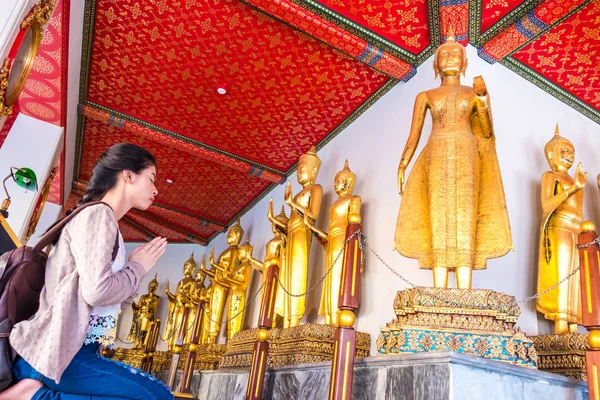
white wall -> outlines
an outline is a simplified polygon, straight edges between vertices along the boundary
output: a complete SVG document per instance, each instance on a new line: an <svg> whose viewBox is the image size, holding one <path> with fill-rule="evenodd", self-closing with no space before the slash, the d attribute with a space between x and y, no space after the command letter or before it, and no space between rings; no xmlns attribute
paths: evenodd
<svg viewBox="0 0 600 400"><path fill-rule="evenodd" d="M7 221L15 233L23 241L27 231L30 219L43 187L52 169L56 165L60 151L59 147L62 142L63 128L19 113L0 150L0 181L9 175L11 167L32 169L36 173L39 191L26 190L20 187L11 179L7 181L6 186L11 197L12 202L8 210L9 214ZM5 194L2 189L1 195L4 200Z"/></svg>
<svg viewBox="0 0 600 400"><path fill-rule="evenodd" d="M597 150L600 146L600 126L500 65L489 65L478 57L474 48L468 47L470 65L463 83L471 85L474 76L484 75L491 96L497 139L497 149L506 194L515 250L504 257L488 261L488 270L474 272L473 283L474 288L488 288L514 295L520 300L535 293L537 282L537 244L541 212L539 196L541 175L548 167L543 154L543 146L552 137L556 122L561 125L561 133L575 144L577 161L583 161L589 175L585 198L585 217L600 223L600 205L595 180L600 168ZM324 187L325 195L318 224L322 228L326 227L328 208L336 196L332 184L335 173L341 169L346 158L357 177L355 192L363 198L363 226L371 245L387 262L416 285L432 286L432 271L418 269L416 260L407 259L393 251L393 239L400 200L396 186L396 171L410 128L413 102L419 92L440 85L434 80L431 59L421 66L417 75L407 83L400 83L318 153L323 162L317 182ZM363 278L361 305L357 321L357 330L372 334L372 355L376 354L375 342L381 327L394 318L392 303L397 290L403 289L407 286L369 254ZM264 255L264 245L272 236L270 225L266 218L269 196L274 197L277 214L283 203L283 186L279 186L240 220L254 247L254 255L261 260ZM550 332L551 325L542 319L539 324L534 302L521 304L522 312L518 325L529 335ZM314 240L309 271L309 288L324 274L324 252ZM172 256L173 262L160 268L175 282L182 278L181 266L189 254L188 250ZM320 296L320 287L308 297L305 322L323 322L317 314ZM258 315L257 301L249 306L245 321L246 327L255 326ZM227 247L224 234L212 241L217 255ZM420 153L430 132L431 124L428 119L424 127ZM248 296L258 288L259 276L255 270ZM294 181L293 192L297 193L300 186ZM223 331L219 342L224 342Z"/></svg>
<svg viewBox="0 0 600 400"><path fill-rule="evenodd" d="M79 92L82 48L85 1L70 1L70 10L69 42L68 57L68 73L67 88L68 92L67 101L67 115L65 135L65 156L64 173L62 177L64 180L64 199L68 198L72 188L73 170L75 160L77 121L77 112L79 100Z"/></svg>

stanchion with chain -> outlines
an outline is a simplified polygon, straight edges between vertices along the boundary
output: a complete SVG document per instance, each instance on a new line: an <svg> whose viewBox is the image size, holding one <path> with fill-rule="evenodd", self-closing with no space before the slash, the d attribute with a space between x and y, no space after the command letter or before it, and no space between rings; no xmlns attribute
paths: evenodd
<svg viewBox="0 0 600 400"><path fill-rule="evenodd" d="M182 318L180 326L178 331L178 335L174 346L173 347L173 353L167 381L167 385L171 391L173 391L179 362L181 355L183 344L187 330L187 321L190 311L189 307L183 307L182 314Z"/></svg>
<svg viewBox="0 0 600 400"><path fill-rule="evenodd" d="M355 320L355 312L359 306L360 281L363 264L363 254L360 239L361 221L359 213L350 210L349 224L346 231L346 241L344 257L342 267L342 278L338 302L340 311L339 320L339 327L336 329L334 347L329 396L329 400L350 400L352 396L353 373L356 343L356 332L353 327Z"/></svg>
<svg viewBox="0 0 600 400"><path fill-rule="evenodd" d="M267 271L267 275L258 322L257 340L254 345L253 354L246 396L246 400L260 400L262 397L267 360L269 348L269 331L273 324L274 312L278 280L277 275L279 271L278 260L271 260L270 265Z"/></svg>
<svg viewBox="0 0 600 400"><path fill-rule="evenodd" d="M174 393L175 400L186 399L191 399L194 397L190 393L191 383L191 379L193 375L193 370L198 348L198 344L201 336L201 331L203 320L205 300L200 300L196 308L196 314L193 322L192 331L189 344L188 345L188 352L184 367L180 385L178 392Z"/></svg>
<svg viewBox="0 0 600 400"><path fill-rule="evenodd" d="M157 319L156 321L151 324L146 335L143 348L143 355L140 369L148 373L152 371L153 364L153 360L159 335L159 331L161 323L161 319Z"/></svg>
<svg viewBox="0 0 600 400"><path fill-rule="evenodd" d="M582 315L583 324L588 331L588 341L590 348L586 353L586 367L588 379L588 387L589 399L594 400L600 400L599 376L600 372L600 271L598 238L593 222L586 221L581 225L582 232L579 236L579 253L581 269L580 274L581 287Z"/></svg>

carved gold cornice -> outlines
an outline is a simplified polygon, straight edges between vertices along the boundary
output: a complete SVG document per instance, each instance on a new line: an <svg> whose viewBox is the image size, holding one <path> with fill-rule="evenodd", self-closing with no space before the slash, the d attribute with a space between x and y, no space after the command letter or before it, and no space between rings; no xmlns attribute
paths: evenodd
<svg viewBox="0 0 600 400"><path fill-rule="evenodd" d="M0 116L9 116L12 112L12 106L5 104L5 100L6 90L8 86L9 64L9 59L6 59L0 70Z"/></svg>
<svg viewBox="0 0 600 400"><path fill-rule="evenodd" d="M39 23L40 25L44 25L48 22L51 17L54 10L57 4L57 0L42 0L41 2L34 6L26 18L22 21L21 25L21 29L25 29L29 27L34 21Z"/></svg>

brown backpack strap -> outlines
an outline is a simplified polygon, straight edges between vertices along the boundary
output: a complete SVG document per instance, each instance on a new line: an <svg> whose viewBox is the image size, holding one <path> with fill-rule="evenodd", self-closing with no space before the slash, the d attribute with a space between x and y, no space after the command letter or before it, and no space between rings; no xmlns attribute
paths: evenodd
<svg viewBox="0 0 600 400"><path fill-rule="evenodd" d="M103 204L110 208L109 204L99 201L95 201L93 202L85 203L78 207L74 209L72 213L63 219L42 236L38 242L33 249L35 251L42 251L59 237L66 224L72 220L75 216L86 208L95 205L99 204ZM118 251L119 243L119 239L117 234L116 242L115 247ZM113 248L113 260L116 256L116 252Z"/></svg>

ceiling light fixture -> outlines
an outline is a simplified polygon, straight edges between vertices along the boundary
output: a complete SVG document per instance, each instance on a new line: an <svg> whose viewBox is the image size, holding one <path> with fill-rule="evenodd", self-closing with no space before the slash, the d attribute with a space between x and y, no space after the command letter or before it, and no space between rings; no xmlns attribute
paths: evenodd
<svg viewBox="0 0 600 400"><path fill-rule="evenodd" d="M218 94L223 95L227 94L228 90L227 86L224 84L219 84L218 86L217 84L216 90Z"/></svg>

